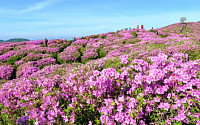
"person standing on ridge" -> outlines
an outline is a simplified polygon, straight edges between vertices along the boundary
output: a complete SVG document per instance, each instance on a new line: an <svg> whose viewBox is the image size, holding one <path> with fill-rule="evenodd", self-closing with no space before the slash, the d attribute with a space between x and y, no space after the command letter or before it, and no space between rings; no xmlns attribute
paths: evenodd
<svg viewBox="0 0 200 125"><path fill-rule="evenodd" d="M90 38L88 35L87 38L88 42Z"/></svg>
<svg viewBox="0 0 200 125"><path fill-rule="evenodd" d="M137 31L139 31L139 25L137 25Z"/></svg>
<svg viewBox="0 0 200 125"><path fill-rule="evenodd" d="M74 36L74 41L76 41L76 38Z"/></svg>
<svg viewBox="0 0 200 125"><path fill-rule="evenodd" d="M159 33L157 29L156 33L158 36Z"/></svg>
<svg viewBox="0 0 200 125"><path fill-rule="evenodd" d="M144 25L141 25L141 29L144 29Z"/></svg>
<svg viewBox="0 0 200 125"><path fill-rule="evenodd" d="M74 38L73 36L72 41L75 42L76 40L75 36Z"/></svg>
<svg viewBox="0 0 200 125"><path fill-rule="evenodd" d="M57 44L59 44L59 40L57 40Z"/></svg>
<svg viewBox="0 0 200 125"><path fill-rule="evenodd" d="M47 48L47 46L48 40L45 38L44 43Z"/></svg>

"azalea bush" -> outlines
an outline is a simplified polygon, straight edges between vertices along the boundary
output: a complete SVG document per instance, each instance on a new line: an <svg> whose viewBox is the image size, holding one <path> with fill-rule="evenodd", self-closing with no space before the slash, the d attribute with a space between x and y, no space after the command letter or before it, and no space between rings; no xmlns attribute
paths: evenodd
<svg viewBox="0 0 200 125"><path fill-rule="evenodd" d="M38 71L41 69L39 67L40 63L36 61L30 61L32 62L28 62L21 65L17 68L17 70L16 74L17 78L23 77L27 77L33 73Z"/></svg>
<svg viewBox="0 0 200 125"><path fill-rule="evenodd" d="M7 80L12 77L14 68L12 66L6 65L0 65L0 79L6 79Z"/></svg>
<svg viewBox="0 0 200 125"><path fill-rule="evenodd" d="M64 51L58 54L58 57L61 63L66 62L74 61L78 60L78 59L80 56L79 48L81 47L75 46L70 46L65 49L64 50Z"/></svg>
<svg viewBox="0 0 200 125"><path fill-rule="evenodd" d="M6 61L15 54L15 51L10 51L2 55L0 55L0 61Z"/></svg>

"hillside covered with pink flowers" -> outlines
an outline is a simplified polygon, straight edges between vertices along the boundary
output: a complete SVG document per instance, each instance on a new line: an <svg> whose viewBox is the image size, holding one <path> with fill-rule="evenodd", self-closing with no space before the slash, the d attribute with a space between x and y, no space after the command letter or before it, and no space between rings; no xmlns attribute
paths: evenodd
<svg viewBox="0 0 200 125"><path fill-rule="evenodd" d="M0 43L0 124L43 125L70 125L74 124L81 125L150 125L148 124L157 125L184 125L188 124L193 125L200 125L200 22L188 22L182 33L180 31L183 24L179 23L156 29L149 30L141 29L125 29L121 31L104 33L95 35L91 35L88 41L86 37L76 39L76 41L59 39L53 40L49 40L48 46L44 46L44 40L19 42L15 43L11 42Z"/></svg>

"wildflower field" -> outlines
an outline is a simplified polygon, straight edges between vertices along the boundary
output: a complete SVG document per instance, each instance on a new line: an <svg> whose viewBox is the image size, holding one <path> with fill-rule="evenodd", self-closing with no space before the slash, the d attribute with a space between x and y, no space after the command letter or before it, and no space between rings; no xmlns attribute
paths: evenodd
<svg viewBox="0 0 200 125"><path fill-rule="evenodd" d="M136 29L104 33L90 36L90 40L78 38L74 43L71 40L65 41L61 39L56 43L51 43L48 47L44 47L43 40L33 41L27 41L16 43L8 42L0 44L0 125L13 125L17 124L26 125L104 125L185 125L200 125L200 22L188 22L186 28L180 34L181 23L174 24L161 28L152 30Z"/></svg>

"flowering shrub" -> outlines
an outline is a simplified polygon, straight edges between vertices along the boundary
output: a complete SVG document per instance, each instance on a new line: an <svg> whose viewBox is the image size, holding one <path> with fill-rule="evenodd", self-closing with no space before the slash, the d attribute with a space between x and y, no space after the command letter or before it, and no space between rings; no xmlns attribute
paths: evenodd
<svg viewBox="0 0 200 125"><path fill-rule="evenodd" d="M65 62L71 61L75 61L80 57L79 48L81 47L74 46L70 46L65 49L64 50L64 51L58 54L58 58Z"/></svg>
<svg viewBox="0 0 200 125"><path fill-rule="evenodd" d="M27 44L31 45L30 44L36 45L40 45L45 41L43 40L38 40L34 41L27 41Z"/></svg>
<svg viewBox="0 0 200 125"><path fill-rule="evenodd" d="M84 62L89 59L94 59L98 57L98 53L94 52L86 52L86 54L85 52L83 56L81 56L81 61Z"/></svg>
<svg viewBox="0 0 200 125"><path fill-rule="evenodd" d="M2 55L0 55L0 61L6 61L12 56L15 54L15 51L10 51Z"/></svg>
<svg viewBox="0 0 200 125"><path fill-rule="evenodd" d="M45 51L48 53L55 53L59 52L59 48L47 48Z"/></svg>
<svg viewBox="0 0 200 125"><path fill-rule="evenodd" d="M36 61L42 58L42 55L40 54L29 53L26 57L22 58L23 61Z"/></svg>
<svg viewBox="0 0 200 125"><path fill-rule="evenodd" d="M121 58L120 59L123 64L127 64L128 62L128 55L123 55L119 57Z"/></svg>
<svg viewBox="0 0 200 125"><path fill-rule="evenodd" d="M20 77L27 77L33 73L38 71L41 69L38 67L24 67L20 69L17 71L17 75L18 79Z"/></svg>
<svg viewBox="0 0 200 125"><path fill-rule="evenodd" d="M38 61L40 67L41 66L46 66L51 64L55 64L56 61L57 60L51 57L47 58L44 58Z"/></svg>
<svg viewBox="0 0 200 125"><path fill-rule="evenodd" d="M16 71L17 75L16 74L17 78L22 77L27 77L33 73L39 71L40 70L39 65L40 65L39 62L35 61L30 61L32 62L28 62L21 65L17 68L17 73Z"/></svg>
<svg viewBox="0 0 200 125"><path fill-rule="evenodd" d="M88 42L88 40L82 39L80 40L78 40L72 43L72 45L77 45L86 46L86 45Z"/></svg>
<svg viewBox="0 0 200 125"><path fill-rule="evenodd" d="M8 80L13 74L13 67L12 66L0 65L0 77L1 79L5 79Z"/></svg>

